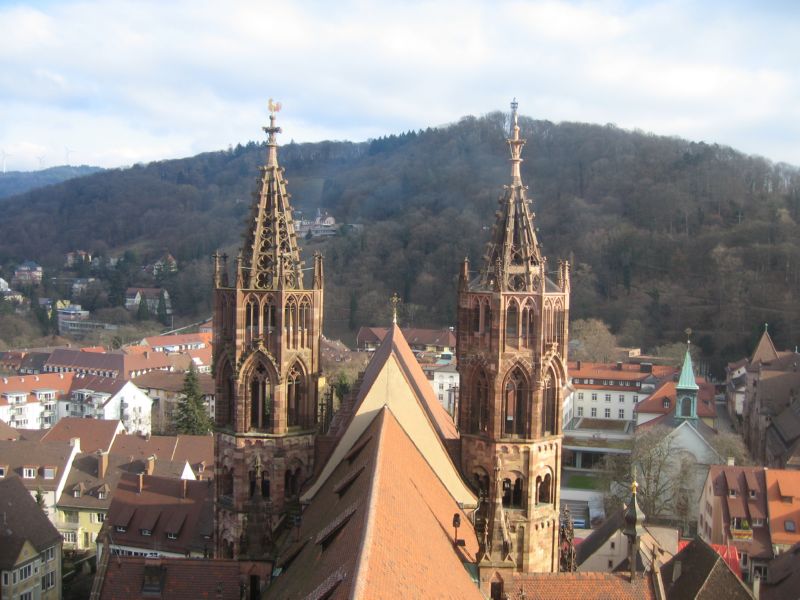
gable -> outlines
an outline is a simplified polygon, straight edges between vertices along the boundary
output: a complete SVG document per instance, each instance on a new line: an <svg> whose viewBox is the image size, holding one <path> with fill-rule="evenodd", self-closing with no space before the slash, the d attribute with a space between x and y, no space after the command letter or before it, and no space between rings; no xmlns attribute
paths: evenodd
<svg viewBox="0 0 800 600"><path fill-rule="evenodd" d="M399 423L456 501L463 507L475 507L478 501L461 478L416 394L413 386L406 377L405 370L393 351L380 363L378 373L370 373L368 388L360 393L360 401L351 420L320 475L301 500L306 503L313 497L353 446L356 441L385 405L389 407ZM392 343L388 338L384 343Z"/></svg>

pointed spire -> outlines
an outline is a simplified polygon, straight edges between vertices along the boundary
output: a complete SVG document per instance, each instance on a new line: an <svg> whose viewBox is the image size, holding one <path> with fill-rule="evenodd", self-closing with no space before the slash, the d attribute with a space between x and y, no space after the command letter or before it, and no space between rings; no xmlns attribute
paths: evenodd
<svg viewBox="0 0 800 600"><path fill-rule="evenodd" d="M696 382L693 367L690 350L690 342L687 342L687 349L684 358L684 360L678 383L676 387L679 390L699 390L699 387Z"/></svg>
<svg viewBox="0 0 800 600"><path fill-rule="evenodd" d="M768 331L768 324L764 323L764 330L751 358L752 363L758 362L767 363L774 361L778 358L778 353Z"/></svg>
<svg viewBox="0 0 800 600"><path fill-rule="evenodd" d="M511 184L505 187L504 195L499 200L500 205L491 240L489 244L481 279L481 283L484 287L501 291L537 291L543 284L540 269L542 258L533 224L534 214L530 209L530 203L527 197L527 189L522 182L520 165L522 161L521 153L526 141L521 138L517 112L518 104L515 99L511 105L512 111L510 136L507 140L510 149L511 175Z"/></svg>
<svg viewBox="0 0 800 600"><path fill-rule="evenodd" d="M392 306L392 321L393 325L397 325L398 321L397 319L398 313L398 305L400 304L401 300L398 294L395 292L390 299L390 302Z"/></svg>
<svg viewBox="0 0 800 600"><path fill-rule="evenodd" d="M281 132L281 128L276 126L276 115L282 106L269 99L270 125L262 129L268 134L266 166L261 167L261 176L251 215L251 224L246 233L246 240L243 249L242 286L246 288L266 290L289 289L303 289L302 268L290 203L282 168L278 165L276 134Z"/></svg>

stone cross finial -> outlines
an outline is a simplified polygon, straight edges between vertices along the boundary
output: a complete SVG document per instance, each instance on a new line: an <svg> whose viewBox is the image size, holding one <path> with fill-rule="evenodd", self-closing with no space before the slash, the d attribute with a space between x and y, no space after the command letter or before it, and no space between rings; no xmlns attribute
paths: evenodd
<svg viewBox="0 0 800 600"><path fill-rule="evenodd" d="M396 291L391 297L390 300L392 307L393 314L392 319L392 323L396 325L397 321L398 305L400 304L401 300Z"/></svg>

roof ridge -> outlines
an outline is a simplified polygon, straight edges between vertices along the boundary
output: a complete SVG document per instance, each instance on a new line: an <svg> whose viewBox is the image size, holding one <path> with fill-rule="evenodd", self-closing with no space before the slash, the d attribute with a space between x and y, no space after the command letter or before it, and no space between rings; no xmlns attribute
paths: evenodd
<svg viewBox="0 0 800 600"><path fill-rule="evenodd" d="M375 522L378 483L383 474L382 456L384 452L385 437L382 432L386 427L386 413L392 410L385 404L374 417L381 419L377 426L377 437L376 448L374 457L375 465L369 487L368 496L368 502L364 509L365 517L364 535L362 536L356 556L354 575L355 586L352 592L352 599L362 598L366 587L368 567L371 553Z"/></svg>

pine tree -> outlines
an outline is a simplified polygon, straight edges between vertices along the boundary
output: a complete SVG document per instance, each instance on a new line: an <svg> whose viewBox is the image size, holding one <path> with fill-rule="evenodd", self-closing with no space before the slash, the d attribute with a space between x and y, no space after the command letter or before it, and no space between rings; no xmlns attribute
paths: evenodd
<svg viewBox="0 0 800 600"><path fill-rule="evenodd" d="M157 316L159 321L164 325L169 325L170 320L167 312L166 299L163 290L159 297L159 300L157 308Z"/></svg>
<svg viewBox="0 0 800 600"><path fill-rule="evenodd" d="M140 321L145 321L150 319L150 313L146 298L142 295L141 301L138 306L136 318Z"/></svg>
<svg viewBox="0 0 800 600"><path fill-rule="evenodd" d="M178 402L175 419L175 427L178 434L206 435L211 431L212 423L204 405L194 365L191 365L189 370L186 374L182 391L182 397Z"/></svg>

